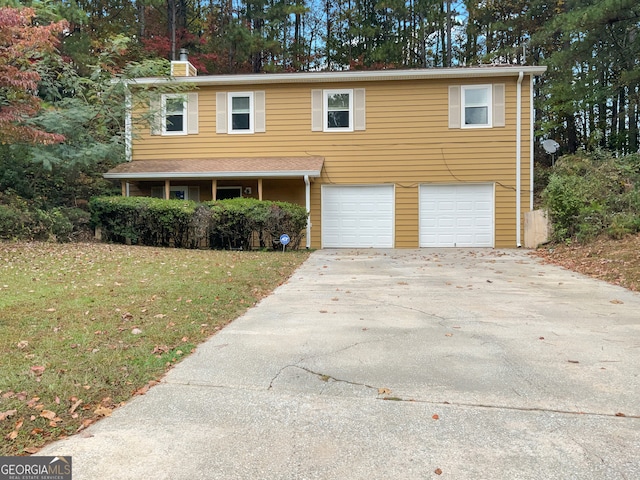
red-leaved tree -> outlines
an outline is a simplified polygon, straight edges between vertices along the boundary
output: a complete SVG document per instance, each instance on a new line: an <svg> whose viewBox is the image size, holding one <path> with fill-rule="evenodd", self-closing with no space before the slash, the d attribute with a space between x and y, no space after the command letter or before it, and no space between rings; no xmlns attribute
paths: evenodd
<svg viewBox="0 0 640 480"><path fill-rule="evenodd" d="M58 41L57 34L61 33L66 26L66 22L59 22L44 26L32 24L36 13L29 8L18 9L3 6L0 10L0 144L23 143L50 144L64 142L64 136L47 132L25 123L41 110L41 102L37 95L37 88L40 77L35 68L36 64L43 56L54 52Z"/></svg>

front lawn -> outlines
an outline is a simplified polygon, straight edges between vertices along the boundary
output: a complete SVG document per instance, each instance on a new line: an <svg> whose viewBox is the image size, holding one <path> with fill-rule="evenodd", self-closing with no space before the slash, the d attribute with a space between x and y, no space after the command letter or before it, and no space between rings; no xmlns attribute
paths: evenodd
<svg viewBox="0 0 640 480"><path fill-rule="evenodd" d="M285 281L308 256L308 252L232 252L168 249L95 244L0 243L0 412L0 456L34 453L45 443L80 431L136 394L142 394L174 364L187 355L200 343Z"/></svg>

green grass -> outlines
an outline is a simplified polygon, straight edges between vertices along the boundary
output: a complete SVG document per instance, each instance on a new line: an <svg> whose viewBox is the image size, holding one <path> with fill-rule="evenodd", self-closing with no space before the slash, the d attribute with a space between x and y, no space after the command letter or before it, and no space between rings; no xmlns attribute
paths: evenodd
<svg viewBox="0 0 640 480"><path fill-rule="evenodd" d="M166 370L190 353L196 346L281 284L308 256L308 252L229 252L169 249L95 244L0 243L0 437L0 456L32 453L49 441L77 432L162 377Z"/></svg>

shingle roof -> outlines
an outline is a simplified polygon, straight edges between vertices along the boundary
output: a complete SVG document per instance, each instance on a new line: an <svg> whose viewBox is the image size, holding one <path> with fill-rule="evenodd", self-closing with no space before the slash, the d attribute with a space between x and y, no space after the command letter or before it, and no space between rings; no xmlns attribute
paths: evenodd
<svg viewBox="0 0 640 480"><path fill-rule="evenodd" d="M249 177L258 178L263 177L280 178L306 176L318 177L322 168L324 157L261 157L227 158L152 160L138 160L120 164L103 175L105 178L116 179L149 179L172 178L214 178Z"/></svg>

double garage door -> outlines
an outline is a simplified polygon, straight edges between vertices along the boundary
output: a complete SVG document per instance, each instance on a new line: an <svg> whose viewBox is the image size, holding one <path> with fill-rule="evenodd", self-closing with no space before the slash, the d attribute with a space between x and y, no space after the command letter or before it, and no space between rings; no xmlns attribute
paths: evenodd
<svg viewBox="0 0 640 480"><path fill-rule="evenodd" d="M494 238L494 201L493 184L479 185L421 185L419 193L419 247L492 247ZM394 248L395 202L395 191L393 185L366 185L362 186L322 186L322 248Z"/></svg>

